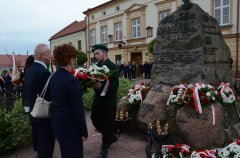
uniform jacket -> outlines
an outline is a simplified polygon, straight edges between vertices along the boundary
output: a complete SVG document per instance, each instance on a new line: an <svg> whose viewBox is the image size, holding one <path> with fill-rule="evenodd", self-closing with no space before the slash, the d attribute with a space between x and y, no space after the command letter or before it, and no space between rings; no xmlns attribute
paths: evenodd
<svg viewBox="0 0 240 158"><path fill-rule="evenodd" d="M95 93L94 97L93 106L115 106L117 103L117 95L119 83L119 72L117 66L108 59L103 62L99 63L98 64L99 68L100 67L104 65L105 65L109 68L111 75L109 78L109 82L110 82L108 89L105 96L100 96L101 93L103 89L106 82L107 81L101 81L102 85L101 89L94 89Z"/></svg>

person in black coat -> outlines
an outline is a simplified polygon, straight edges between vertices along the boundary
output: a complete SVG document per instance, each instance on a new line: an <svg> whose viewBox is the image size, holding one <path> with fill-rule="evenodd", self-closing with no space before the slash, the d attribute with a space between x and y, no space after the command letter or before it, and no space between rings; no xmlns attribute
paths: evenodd
<svg viewBox="0 0 240 158"><path fill-rule="evenodd" d="M127 66L126 62L124 62L123 71L124 78L127 78L128 76L128 64Z"/></svg>
<svg viewBox="0 0 240 158"><path fill-rule="evenodd" d="M3 103L4 101L4 94L5 82L3 78L2 79L2 75L0 75L0 103Z"/></svg>
<svg viewBox="0 0 240 158"><path fill-rule="evenodd" d="M64 45L57 46L54 50L54 58L58 64L57 71L53 75L51 79L49 84L50 94L52 99L52 103L50 108L51 122L53 129L55 135L59 143L61 152L61 158L83 158L83 141L87 141L88 133L85 118L82 96L83 94L83 90L80 86L79 82L70 72L74 65L77 52L76 48L69 44L62 44Z"/></svg>
<svg viewBox="0 0 240 158"><path fill-rule="evenodd" d="M97 66L101 67L104 65L108 67L110 71L111 75L109 78L109 85L105 94L106 95L102 95L102 93L105 88L106 82L108 81L104 81L98 82L93 85L94 91L95 93L92 107L91 116L92 122L94 126L102 135L102 145L101 150L98 156L98 158L107 158L108 153L108 149L111 145L113 143L117 141L118 139L114 133L113 130L116 112L117 100L117 95L119 83L119 72L116 65L109 60L107 56L108 48L104 45L100 44L98 45L94 45L92 49L98 62Z"/></svg>
<svg viewBox="0 0 240 158"><path fill-rule="evenodd" d="M30 113L32 110L34 106L37 96L38 95L40 95L46 82L51 74L47 69L46 65L49 61L51 55L48 46L44 44L40 44L36 46L34 54L35 58L35 60L26 73L25 77L24 78L23 88L24 98L24 106L25 112ZM50 119L48 118L35 118L30 115L32 114L29 114L30 119L32 128L32 137L34 150L38 152L38 158L52 158L54 149L55 139L51 126ZM44 98L45 99L49 101L51 101L48 89Z"/></svg>
<svg viewBox="0 0 240 158"><path fill-rule="evenodd" d="M132 79L136 79L136 69L137 67L135 61L133 61L132 64Z"/></svg>
<svg viewBox="0 0 240 158"><path fill-rule="evenodd" d="M133 66L131 62L129 62L128 65L128 79L131 80L132 78Z"/></svg>

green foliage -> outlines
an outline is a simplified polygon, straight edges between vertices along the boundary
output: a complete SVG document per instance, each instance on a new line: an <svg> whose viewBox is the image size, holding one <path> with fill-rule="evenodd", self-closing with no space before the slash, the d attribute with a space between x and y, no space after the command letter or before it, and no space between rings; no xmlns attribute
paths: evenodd
<svg viewBox="0 0 240 158"><path fill-rule="evenodd" d="M28 117L25 113L23 109L21 101L16 101L13 109L11 113L7 113L5 109L3 108L0 109L0 154L1 154L8 151L13 149L19 147L29 144L31 141L31 128Z"/></svg>
<svg viewBox="0 0 240 158"><path fill-rule="evenodd" d="M132 86L133 82L129 80L124 78L120 78L119 81L118 95L117 96L119 101L121 97L122 99L122 97L127 95L128 91ZM84 93L83 98L84 107L86 110L90 110L91 109L92 101L93 103L94 91L91 89L86 89L88 90Z"/></svg>
<svg viewBox="0 0 240 158"><path fill-rule="evenodd" d="M129 90L133 85L133 82L128 79L124 78L120 78L119 81L118 96L117 95L119 101L122 97L127 95Z"/></svg>
<svg viewBox="0 0 240 158"><path fill-rule="evenodd" d="M82 65L88 61L88 59L86 53L82 52L83 51L78 51L77 58L77 64L78 66Z"/></svg>
<svg viewBox="0 0 240 158"><path fill-rule="evenodd" d="M83 95L83 102L85 110L91 110L91 106L93 101L94 93L93 89L88 88Z"/></svg>
<svg viewBox="0 0 240 158"><path fill-rule="evenodd" d="M148 51L151 53L153 53L153 50L155 46L157 39L155 37L148 45Z"/></svg>

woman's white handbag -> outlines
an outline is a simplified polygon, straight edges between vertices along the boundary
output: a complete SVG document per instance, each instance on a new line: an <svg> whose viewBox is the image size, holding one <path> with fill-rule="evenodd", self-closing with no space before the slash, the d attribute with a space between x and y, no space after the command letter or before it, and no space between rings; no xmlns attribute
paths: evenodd
<svg viewBox="0 0 240 158"><path fill-rule="evenodd" d="M46 83L39 97L39 95L38 95L32 111L30 114L35 118L46 118L50 117L50 113L49 111L51 103L44 99L44 97L46 93L49 82L52 75L53 74L51 74Z"/></svg>

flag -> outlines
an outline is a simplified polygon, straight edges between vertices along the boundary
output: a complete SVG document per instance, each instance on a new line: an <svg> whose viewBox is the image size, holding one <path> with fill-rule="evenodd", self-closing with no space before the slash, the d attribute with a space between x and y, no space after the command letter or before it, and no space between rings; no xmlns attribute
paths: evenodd
<svg viewBox="0 0 240 158"><path fill-rule="evenodd" d="M54 65L54 58L52 57L51 56L48 70L52 73L54 73L56 71L56 67Z"/></svg>
<svg viewBox="0 0 240 158"><path fill-rule="evenodd" d="M20 77L18 69L16 66L16 63L15 56L13 53L12 61L13 65L12 66L12 82L15 86L19 84L20 84Z"/></svg>

